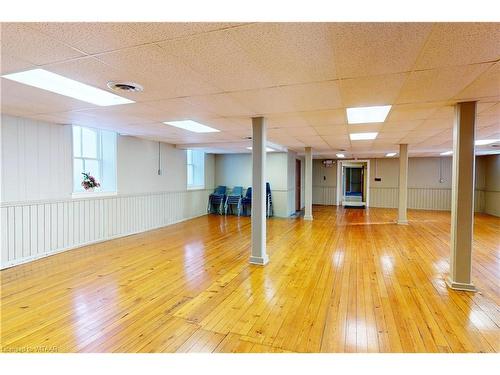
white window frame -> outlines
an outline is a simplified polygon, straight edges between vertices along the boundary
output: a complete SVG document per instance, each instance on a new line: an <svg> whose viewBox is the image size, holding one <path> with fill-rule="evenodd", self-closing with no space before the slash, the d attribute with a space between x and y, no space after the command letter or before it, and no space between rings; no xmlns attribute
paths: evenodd
<svg viewBox="0 0 500 375"><path fill-rule="evenodd" d="M186 150L186 171L187 173L186 178L187 190L204 190L205 188L205 174L204 165L203 168L203 183L202 185L188 184L189 178L189 166L193 167L192 168L192 181L195 181L196 171L197 166L193 161L193 157L191 153L191 164L189 161L188 153L192 152L197 150Z"/></svg>
<svg viewBox="0 0 500 375"><path fill-rule="evenodd" d="M99 175L100 183L103 178L103 168L102 139L102 135L100 130L98 129L77 125L73 125L72 128L72 161L73 159L72 168L72 176L74 176L74 159L82 160L83 164L83 170L86 171L85 164L85 160L93 160L98 162ZM96 142L96 158L82 156L83 152L83 141L82 130L83 128L92 131L96 134L97 141ZM95 191L91 192L87 191L75 191L74 181L73 180L72 198L92 197L101 196L110 196L117 195L117 191ZM79 128L80 136L79 135L80 145L80 156L75 156L74 143L74 132L76 126ZM83 174L82 177L83 180Z"/></svg>

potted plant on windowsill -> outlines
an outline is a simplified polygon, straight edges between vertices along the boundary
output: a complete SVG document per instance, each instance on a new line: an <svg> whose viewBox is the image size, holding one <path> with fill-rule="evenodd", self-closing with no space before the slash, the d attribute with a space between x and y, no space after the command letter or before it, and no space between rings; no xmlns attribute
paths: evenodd
<svg viewBox="0 0 500 375"><path fill-rule="evenodd" d="M81 184L85 191L89 191L91 192L95 190L93 189L100 187L100 183L92 176L88 173L85 173L85 172L81 174L84 176L83 180Z"/></svg>

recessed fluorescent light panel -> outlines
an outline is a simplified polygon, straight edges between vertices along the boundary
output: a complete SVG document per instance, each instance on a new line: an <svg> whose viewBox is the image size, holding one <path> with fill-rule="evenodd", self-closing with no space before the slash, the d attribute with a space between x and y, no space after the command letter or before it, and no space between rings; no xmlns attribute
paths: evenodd
<svg viewBox="0 0 500 375"><path fill-rule="evenodd" d="M269 147L266 147L266 152L271 152L275 151L275 150ZM251 145L250 147L245 147L249 150L253 150L252 149Z"/></svg>
<svg viewBox="0 0 500 375"><path fill-rule="evenodd" d="M163 122L164 124L172 126L193 132L198 133L206 133L219 132L219 130L210 127L197 122L192 120L184 120L182 121L173 121Z"/></svg>
<svg viewBox="0 0 500 375"><path fill-rule="evenodd" d="M27 71L4 75L1 77L48 91L100 106L107 106L134 103L134 101L119 96L101 89L93 87L88 85L65 77L42 69L35 69Z"/></svg>
<svg viewBox="0 0 500 375"><path fill-rule="evenodd" d="M377 132L370 132L366 133L350 133L349 135L351 140L355 141L356 140L372 140L376 138L378 134Z"/></svg>
<svg viewBox="0 0 500 375"><path fill-rule="evenodd" d="M393 152L392 153L388 153L384 156L389 157L393 157L398 153Z"/></svg>
<svg viewBox="0 0 500 375"><path fill-rule="evenodd" d="M492 140L477 140L475 141L475 145L478 146L487 145L495 143L500 142L500 139L494 139Z"/></svg>
<svg viewBox="0 0 500 375"><path fill-rule="evenodd" d="M384 122L392 106L391 105L387 105L383 106L377 106L348 108L346 108L348 123L351 124L374 123L379 123Z"/></svg>
<svg viewBox="0 0 500 375"><path fill-rule="evenodd" d="M444 156L453 154L453 151L448 151L440 153L440 155Z"/></svg>
<svg viewBox="0 0 500 375"><path fill-rule="evenodd" d="M335 155L339 158L345 158L345 155L341 153L339 153Z"/></svg>

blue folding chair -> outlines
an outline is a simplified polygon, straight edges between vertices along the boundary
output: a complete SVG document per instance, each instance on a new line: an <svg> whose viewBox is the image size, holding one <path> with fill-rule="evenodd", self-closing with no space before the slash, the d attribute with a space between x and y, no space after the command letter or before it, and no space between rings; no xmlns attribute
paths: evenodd
<svg viewBox="0 0 500 375"><path fill-rule="evenodd" d="M266 213L267 217L269 217L273 216L273 208L271 191L270 184L269 182L266 182Z"/></svg>
<svg viewBox="0 0 500 375"><path fill-rule="evenodd" d="M251 209L252 199L252 187L248 187L245 195L242 199L241 202L242 212L243 210L243 215L248 216L250 216L250 214L247 214L247 207L249 207L249 205Z"/></svg>
<svg viewBox="0 0 500 375"><path fill-rule="evenodd" d="M240 216L241 207L241 203L243 196L243 187L239 186L235 186L232 190L231 194L227 195L224 207L224 211L227 216L228 209L231 209L231 213L232 211L232 206L236 205L237 213L238 216Z"/></svg>
<svg viewBox="0 0 500 375"><path fill-rule="evenodd" d="M209 195L207 211L209 213L217 213L222 215L223 211L223 206L225 201L226 195L226 190L227 190L226 186L219 186L213 191L215 192Z"/></svg>

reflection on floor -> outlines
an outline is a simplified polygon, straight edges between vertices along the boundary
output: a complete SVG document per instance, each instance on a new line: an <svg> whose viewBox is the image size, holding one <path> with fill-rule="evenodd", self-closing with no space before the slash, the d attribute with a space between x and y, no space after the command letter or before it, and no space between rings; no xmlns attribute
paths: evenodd
<svg viewBox="0 0 500 375"><path fill-rule="evenodd" d="M2 271L2 351L117 352L393 352L499 352L500 317L499 306L500 218L477 214L475 222L473 278L481 293L472 294L447 290L444 279L448 269L450 215L446 212L409 211L410 226L395 225L396 209L347 210L342 208L316 206L312 223L301 219L268 219L268 250L271 261L266 267L249 265L250 220L246 217L206 216L161 229L74 250Z"/></svg>

